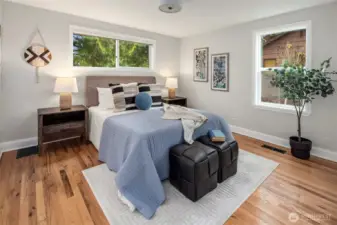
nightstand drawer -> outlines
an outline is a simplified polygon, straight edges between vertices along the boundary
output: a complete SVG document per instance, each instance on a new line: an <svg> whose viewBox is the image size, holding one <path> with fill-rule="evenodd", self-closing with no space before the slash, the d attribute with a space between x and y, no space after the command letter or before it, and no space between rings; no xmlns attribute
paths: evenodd
<svg viewBox="0 0 337 225"><path fill-rule="evenodd" d="M72 131L79 131L83 132L85 127L85 125L84 121L80 121L76 122L72 122L60 124L55 125L51 125L43 127L43 133L44 135L57 133L61 132Z"/></svg>
<svg viewBox="0 0 337 225"><path fill-rule="evenodd" d="M84 133L84 129L82 128L77 128L79 129L74 129L62 131L54 133L52 133L44 134L43 138L43 142L45 143L58 141L82 136Z"/></svg>

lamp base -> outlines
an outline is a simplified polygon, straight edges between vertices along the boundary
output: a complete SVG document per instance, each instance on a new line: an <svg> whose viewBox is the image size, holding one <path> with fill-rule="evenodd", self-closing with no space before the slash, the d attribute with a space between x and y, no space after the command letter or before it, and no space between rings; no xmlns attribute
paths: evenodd
<svg viewBox="0 0 337 225"><path fill-rule="evenodd" d="M71 109L72 105L72 94L70 93L60 93L60 109L62 110L66 110Z"/></svg>
<svg viewBox="0 0 337 225"><path fill-rule="evenodd" d="M169 88L168 91L168 95L169 99L173 99L176 98L175 89L173 88Z"/></svg>

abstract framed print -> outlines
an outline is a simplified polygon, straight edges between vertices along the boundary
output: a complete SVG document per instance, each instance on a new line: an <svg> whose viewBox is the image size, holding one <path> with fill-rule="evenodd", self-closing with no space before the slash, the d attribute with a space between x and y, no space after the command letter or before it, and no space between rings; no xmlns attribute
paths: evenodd
<svg viewBox="0 0 337 225"><path fill-rule="evenodd" d="M211 57L211 67L212 65L211 74L211 88L212 90L223 91L229 91L229 53L223 53L221 54L213 54Z"/></svg>
<svg viewBox="0 0 337 225"><path fill-rule="evenodd" d="M209 49L207 48L199 48L194 50L194 66L193 79L194 81L203 82L208 82L208 69Z"/></svg>

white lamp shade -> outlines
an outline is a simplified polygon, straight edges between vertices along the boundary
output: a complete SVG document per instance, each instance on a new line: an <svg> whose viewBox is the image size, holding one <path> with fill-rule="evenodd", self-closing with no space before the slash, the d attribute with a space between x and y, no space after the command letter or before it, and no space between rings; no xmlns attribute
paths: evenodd
<svg viewBox="0 0 337 225"><path fill-rule="evenodd" d="M74 93L78 92L78 90L76 78L64 77L60 78L57 78L55 83L54 92L57 93Z"/></svg>
<svg viewBox="0 0 337 225"><path fill-rule="evenodd" d="M178 88L178 82L177 78L175 78L171 77L167 78L166 83L166 87L169 88Z"/></svg>

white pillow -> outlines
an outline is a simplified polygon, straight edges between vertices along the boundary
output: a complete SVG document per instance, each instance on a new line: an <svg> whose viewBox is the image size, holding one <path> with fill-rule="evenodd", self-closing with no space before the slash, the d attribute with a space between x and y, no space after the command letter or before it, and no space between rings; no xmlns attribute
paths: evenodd
<svg viewBox="0 0 337 225"><path fill-rule="evenodd" d="M99 104L98 106L99 108L110 109L114 109L114 104L112 92L111 88L98 88L97 86L98 94L98 100Z"/></svg>

